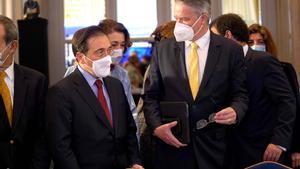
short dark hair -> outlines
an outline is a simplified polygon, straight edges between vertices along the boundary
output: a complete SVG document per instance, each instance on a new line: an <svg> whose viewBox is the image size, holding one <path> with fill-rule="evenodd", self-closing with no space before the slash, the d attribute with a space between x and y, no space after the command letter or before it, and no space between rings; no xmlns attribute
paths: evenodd
<svg viewBox="0 0 300 169"><path fill-rule="evenodd" d="M106 36L106 35L103 30L103 29L98 26L91 26L84 28L80 29L74 33L72 40L72 50L75 57L76 55L76 53L79 52L86 54L86 53L89 49L88 45L88 41L89 39L98 35L101 35Z"/></svg>
<svg viewBox="0 0 300 169"><path fill-rule="evenodd" d="M124 25L123 24L111 19L104 19L99 22L98 26L102 28L105 34L107 34L107 35L112 33L115 32L123 33L125 38L125 45L124 52L126 52L127 48L131 47L132 43L130 40L130 36L128 31Z"/></svg>
<svg viewBox="0 0 300 169"><path fill-rule="evenodd" d="M0 24L2 24L3 25L5 30L5 34L4 39L6 43L7 44L13 41L14 40L18 40L18 31L16 26L11 19L5 16L1 15L0 16Z"/></svg>
<svg viewBox="0 0 300 169"><path fill-rule="evenodd" d="M249 39L249 33L247 25L244 21L239 15L231 13L227 14L225 14L220 16L214 20L212 21L211 26L214 26L221 35L225 36L227 30L229 30L232 34L234 38L238 41L247 43Z"/></svg>

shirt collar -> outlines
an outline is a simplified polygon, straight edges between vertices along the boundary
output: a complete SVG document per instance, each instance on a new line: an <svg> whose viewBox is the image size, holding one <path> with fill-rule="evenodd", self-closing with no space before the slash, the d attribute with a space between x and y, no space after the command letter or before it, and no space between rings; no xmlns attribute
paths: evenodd
<svg viewBox="0 0 300 169"><path fill-rule="evenodd" d="M195 41L195 43L200 47L198 48L202 49L209 43L210 37L210 33L209 28L206 33L200 38ZM188 48L192 42L193 41L185 41L185 48Z"/></svg>
<svg viewBox="0 0 300 169"><path fill-rule="evenodd" d="M247 44L243 46L243 49L244 55L245 57L248 51L249 47L249 46Z"/></svg>
<svg viewBox="0 0 300 169"><path fill-rule="evenodd" d="M89 86L93 86L95 83L97 79L98 81L98 79L102 81L103 83L103 79L101 78L96 78L90 74L90 73L86 71L82 68L81 67L79 64L78 67L79 71L80 71L86 80L88 82Z"/></svg>
<svg viewBox="0 0 300 169"><path fill-rule="evenodd" d="M6 69L4 71L9 79L9 80L13 81L14 79L14 62L12 62L12 64Z"/></svg>

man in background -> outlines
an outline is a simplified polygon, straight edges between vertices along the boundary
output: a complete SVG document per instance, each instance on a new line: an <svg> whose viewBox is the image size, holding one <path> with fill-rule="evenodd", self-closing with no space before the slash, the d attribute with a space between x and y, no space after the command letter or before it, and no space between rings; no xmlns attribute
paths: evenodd
<svg viewBox="0 0 300 169"><path fill-rule="evenodd" d="M243 46L246 64L247 76L247 87L249 94L249 101L248 110L243 120L234 128L233 135L228 151L230 155L230 167L236 169L244 168L262 161L269 161L282 162L284 154L290 147L292 137L293 125L296 113L296 109L295 98L293 94L287 78L279 61L266 52L255 51L250 48L247 43L249 38L248 27L241 17L235 14L226 14L220 16L213 21L211 25L211 30L215 33L230 39Z"/></svg>
<svg viewBox="0 0 300 169"><path fill-rule="evenodd" d="M43 137L44 133L44 112L45 100L47 89L47 84L46 77L40 73L31 69L18 65L14 63L14 56L18 47L18 34L17 29L12 20L0 14L0 169L49 169L50 158L49 158Z"/></svg>

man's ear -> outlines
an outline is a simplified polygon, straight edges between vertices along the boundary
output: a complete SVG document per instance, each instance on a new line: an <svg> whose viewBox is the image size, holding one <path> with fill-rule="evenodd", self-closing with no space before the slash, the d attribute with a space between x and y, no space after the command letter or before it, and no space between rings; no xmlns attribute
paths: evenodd
<svg viewBox="0 0 300 169"><path fill-rule="evenodd" d="M80 52L77 52L75 56L77 62L80 63L84 61L83 57L85 56Z"/></svg>
<svg viewBox="0 0 300 169"><path fill-rule="evenodd" d="M13 40L11 43L10 47L9 47L11 55L12 53L13 55L16 51L18 47L18 41L17 40Z"/></svg>

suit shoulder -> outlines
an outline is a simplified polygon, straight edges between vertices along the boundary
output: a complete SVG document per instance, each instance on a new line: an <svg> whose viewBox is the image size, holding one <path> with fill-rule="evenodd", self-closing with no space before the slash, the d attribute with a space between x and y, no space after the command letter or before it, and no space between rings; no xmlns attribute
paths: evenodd
<svg viewBox="0 0 300 169"><path fill-rule="evenodd" d="M234 41L219 35L217 35L213 33L210 34L211 38L211 43L220 44L226 48L241 48L241 46L236 42L234 42Z"/></svg>
<svg viewBox="0 0 300 169"><path fill-rule="evenodd" d="M69 89L72 83L72 79L71 76L68 76L62 79L56 83L54 85L50 86L50 89L54 88L58 88L59 89L64 90L64 91Z"/></svg>
<svg viewBox="0 0 300 169"><path fill-rule="evenodd" d="M118 79L115 77L109 76L104 79L106 79L106 83L107 82L111 85L122 86L122 82Z"/></svg>
<svg viewBox="0 0 300 169"><path fill-rule="evenodd" d="M171 45L175 46L174 45L181 42L177 42L175 38L173 37L174 38L169 38L161 40L161 41L156 44L158 48L159 47L160 49L160 47L173 46Z"/></svg>
<svg viewBox="0 0 300 169"><path fill-rule="evenodd" d="M15 63L15 68L18 69L23 72L24 75L32 79L33 78L42 79L46 79L46 76L38 71L35 70L28 67L16 64Z"/></svg>
<svg viewBox="0 0 300 169"><path fill-rule="evenodd" d="M250 53L250 57L254 60L258 62L258 61L261 62L274 62L279 63L278 59L277 59L269 53L267 52L266 52L251 50Z"/></svg>

